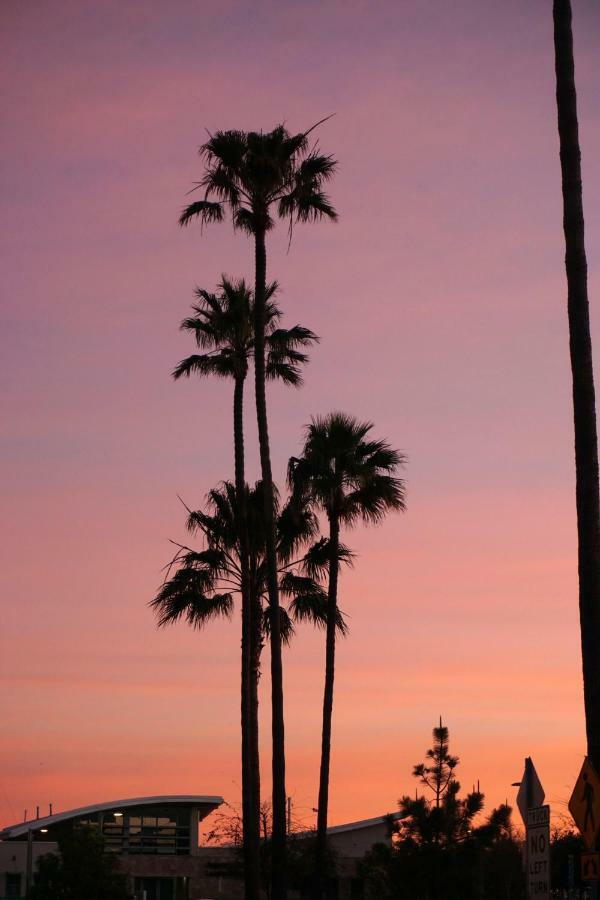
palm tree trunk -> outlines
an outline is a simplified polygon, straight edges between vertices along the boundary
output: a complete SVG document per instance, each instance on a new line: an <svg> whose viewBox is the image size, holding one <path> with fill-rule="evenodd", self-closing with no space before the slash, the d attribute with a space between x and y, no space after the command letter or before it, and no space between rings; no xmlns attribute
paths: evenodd
<svg viewBox="0 0 600 900"><path fill-rule="evenodd" d="M326 881L328 801L329 787L331 739L334 686L336 621L339 562L339 519L333 514L330 518L330 532L329 537L330 547L326 637L325 679L323 703L322 735L316 845L316 879L315 900L320 900Z"/></svg>
<svg viewBox="0 0 600 900"><path fill-rule="evenodd" d="M274 496L271 465L266 404L265 375L266 251L264 229L257 228L255 235L255 387L261 470L265 502L265 535L270 624L272 728L272 795L273 817L272 840L272 900L286 900L286 800L282 654L281 645L274 509Z"/></svg>
<svg viewBox="0 0 600 900"><path fill-rule="evenodd" d="M242 738L242 810L245 896L250 900L260 900L260 845L259 822L256 812L260 803L260 797L255 794L254 770L258 765L258 747L253 743L252 669L252 612L250 592L248 539L247 528L243 419L244 376L235 378L234 397L234 442L237 513L237 530L239 539L242 598L241 726Z"/></svg>
<svg viewBox="0 0 600 900"><path fill-rule="evenodd" d="M600 510L595 397L587 288L587 265L585 252L580 149L579 145L570 0L553 0L556 85L563 202L563 223L566 245L566 269L568 288L568 312L574 412L579 588L579 600L587 745L588 753L596 769L600 772Z"/></svg>
<svg viewBox="0 0 600 900"><path fill-rule="evenodd" d="M263 628L262 605L260 599L254 595L251 587L251 626L252 630L251 647L250 702L251 760L253 800L253 820L256 831L257 849L258 857L260 857L261 831L260 785L259 722L258 714L259 706L258 694L260 675L260 662L263 646ZM259 871L261 867L259 859L258 863Z"/></svg>

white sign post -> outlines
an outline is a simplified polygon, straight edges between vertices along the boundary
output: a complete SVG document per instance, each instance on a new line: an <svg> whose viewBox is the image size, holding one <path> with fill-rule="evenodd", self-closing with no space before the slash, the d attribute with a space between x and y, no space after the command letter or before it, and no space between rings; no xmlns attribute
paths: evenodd
<svg viewBox="0 0 600 900"><path fill-rule="evenodd" d="M548 805L529 809L527 813L527 884L529 900L550 900L550 809Z"/></svg>

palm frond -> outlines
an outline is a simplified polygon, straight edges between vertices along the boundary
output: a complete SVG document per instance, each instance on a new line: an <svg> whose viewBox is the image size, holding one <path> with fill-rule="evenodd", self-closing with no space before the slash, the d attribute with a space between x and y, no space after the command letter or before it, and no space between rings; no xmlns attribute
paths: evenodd
<svg viewBox="0 0 600 900"><path fill-rule="evenodd" d="M222 221L224 217L224 211L221 203L204 200L202 201L197 201L184 208L179 218L179 224L183 227L189 225L192 220L199 218L203 224Z"/></svg>
<svg viewBox="0 0 600 900"><path fill-rule="evenodd" d="M233 596L229 593L207 593L214 586L214 577L206 570L186 566L178 570L161 588L156 596L150 603L151 608L155 611L158 627L163 627L183 619L192 627L200 629L209 621L220 616L229 618L233 611Z"/></svg>
<svg viewBox="0 0 600 900"><path fill-rule="evenodd" d="M195 307L198 313L204 313L204 307L206 306L214 312L221 312L221 304L219 298L214 292L210 292L205 289L196 286L194 290L194 294L198 299L202 301L202 305L198 307Z"/></svg>
<svg viewBox="0 0 600 900"><path fill-rule="evenodd" d="M275 280L267 284L265 290L265 303L268 311L269 303L275 295L279 290L279 283ZM272 305L277 312L277 318L282 314L274 302Z"/></svg>
<svg viewBox="0 0 600 900"><path fill-rule="evenodd" d="M291 615L294 620L300 622L307 622L316 627L324 629L327 625L328 609L328 597L326 591L314 579L295 575L288 572L281 580L280 585L282 593L293 598L289 606ZM336 606L336 631L342 636L346 636L349 631L342 612Z"/></svg>
<svg viewBox="0 0 600 900"><path fill-rule="evenodd" d="M194 568L198 571L204 571L206 579L206 588L208 588L220 577L227 572L227 558L222 548L214 546L210 546L202 551L187 550L182 556L183 567L190 569Z"/></svg>
<svg viewBox="0 0 600 900"><path fill-rule="evenodd" d="M304 133L305 139L312 132L321 125L328 121L335 116L335 113L332 113L319 120L307 129Z"/></svg>
<svg viewBox="0 0 600 900"><path fill-rule="evenodd" d="M299 325L296 325L288 329L282 328L278 328L272 331L267 337L268 346L274 350L286 350L309 345L320 341L319 337L309 329Z"/></svg>
<svg viewBox="0 0 600 900"><path fill-rule="evenodd" d="M224 164L219 162L209 167L201 183L208 195L214 195L218 197L220 201L226 202L234 209L238 208L241 198L240 190L236 173Z"/></svg>
<svg viewBox="0 0 600 900"><path fill-rule="evenodd" d="M236 526L237 516L237 499L235 485L229 481L224 481L219 488L215 488L209 491L207 495L207 504L213 511L213 521L218 522L219 534L223 536L228 536L230 541L229 546L234 547L237 540L237 530Z"/></svg>
<svg viewBox="0 0 600 900"><path fill-rule="evenodd" d="M192 332L195 338L197 346L201 348L214 348L219 346L221 336L215 322L209 320L205 312L196 308L196 315L183 319L180 325L180 330Z"/></svg>
<svg viewBox="0 0 600 900"><path fill-rule="evenodd" d="M206 512L202 510L189 511L187 526L188 530L193 534L199 531L203 534L210 548L215 548L222 552L230 554L237 551L238 534L236 525L237 505L234 485L230 482L222 482L220 486L210 491L207 497L207 507L211 512ZM231 561L227 564L232 565Z"/></svg>
<svg viewBox="0 0 600 900"><path fill-rule="evenodd" d="M390 472L405 465L407 461L406 455L398 450L392 449L386 441L362 441L357 449L359 459L363 459L367 467L371 470L377 470Z"/></svg>
<svg viewBox="0 0 600 900"><path fill-rule="evenodd" d="M172 373L172 377L176 380L184 376L188 377L193 374L197 374L202 376L211 375L223 378L230 377L234 377L236 372L236 361L233 355L223 352L213 355L193 355L182 360L175 368Z"/></svg>
<svg viewBox="0 0 600 900"><path fill-rule="evenodd" d="M281 198L278 205L278 212L281 217L293 219L300 223L313 222L326 218L337 222L338 216L328 197L323 191L301 187L297 187L292 191Z"/></svg>
<svg viewBox="0 0 600 900"><path fill-rule="evenodd" d="M299 368L289 363L280 361L276 357L269 355L266 362L265 371L266 378L271 381L277 380L282 382L287 385L294 387L301 387L303 383L303 378Z"/></svg>
<svg viewBox="0 0 600 900"><path fill-rule="evenodd" d="M290 497L281 510L277 519L277 553L282 563L287 564L299 551L303 547L317 535L319 527L317 517L309 504L298 497Z"/></svg>
<svg viewBox="0 0 600 900"><path fill-rule="evenodd" d="M251 306L253 293L251 287L248 285L243 277L236 280L230 278L223 273L219 287L222 293L222 297L226 302L225 306L227 311L235 311L238 316L247 316Z"/></svg>
<svg viewBox="0 0 600 900"><path fill-rule="evenodd" d="M328 571L330 563L330 542L328 538L323 537L310 547L302 559L302 568L309 577L320 580L324 578ZM342 565L353 566L353 561L356 555L345 545L341 543L338 546L338 564Z"/></svg>
<svg viewBox="0 0 600 900"><path fill-rule="evenodd" d="M285 608L279 605L279 629L282 642L288 647L295 632L293 622ZM270 640L271 633L272 611L270 607L266 606L263 611L263 632L267 640Z"/></svg>
<svg viewBox="0 0 600 900"><path fill-rule="evenodd" d="M349 526L359 519L375 524L381 521L387 512L391 510L404 511L406 507L405 500L405 484L403 480L392 476L375 474L370 477L364 484L349 493L342 502L340 512L343 519Z"/></svg>
<svg viewBox="0 0 600 900"><path fill-rule="evenodd" d="M286 348L282 348L277 346L269 351L269 357L274 364L286 363L299 369L299 366L306 364L309 358L307 355L290 347Z"/></svg>
<svg viewBox="0 0 600 900"><path fill-rule="evenodd" d="M208 141L200 147L199 152L209 165L221 164L232 175L240 171L243 165L244 158L247 152L247 136L245 132L233 129L225 131L220 130L211 135Z"/></svg>
<svg viewBox="0 0 600 900"><path fill-rule="evenodd" d="M316 149L305 157L298 167L296 178L297 184L315 185L331 179L336 171L338 164L333 156L320 154Z"/></svg>
<svg viewBox="0 0 600 900"><path fill-rule="evenodd" d="M307 346L319 340L317 336L307 328L297 325L290 329L276 328L266 337L267 356L266 361L266 377L270 380L278 379L289 385L298 387L303 383L301 367L307 363L309 358L306 354L299 351L297 347Z"/></svg>
<svg viewBox="0 0 600 900"><path fill-rule="evenodd" d="M234 228L251 235L255 233L256 227L256 218L252 210L244 206L241 206L235 210L233 217Z"/></svg>
<svg viewBox="0 0 600 900"><path fill-rule="evenodd" d="M327 595L322 586L314 579L307 576L302 576L292 571L287 571L280 577L279 584L279 588L282 595L289 598L302 594L318 594L326 599Z"/></svg>
<svg viewBox="0 0 600 900"><path fill-rule="evenodd" d="M289 135L284 126L280 125L272 133L278 140L280 147L280 157L283 162L293 162L297 156L307 151L308 146L308 134L317 126L314 126L306 132L298 133L294 135Z"/></svg>
<svg viewBox="0 0 600 900"><path fill-rule="evenodd" d="M213 517L209 516L201 510L188 510L188 516L186 524L186 527L189 532L193 534L199 530L205 533L210 532Z"/></svg>

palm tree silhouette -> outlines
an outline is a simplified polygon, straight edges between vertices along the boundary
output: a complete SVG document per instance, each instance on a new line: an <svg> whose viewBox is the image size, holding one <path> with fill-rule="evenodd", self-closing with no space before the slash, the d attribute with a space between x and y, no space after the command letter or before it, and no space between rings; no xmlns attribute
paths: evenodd
<svg viewBox="0 0 600 900"><path fill-rule="evenodd" d="M394 474L405 461L404 455L383 441L370 439L371 423L362 423L345 413L336 412L321 418L314 418L308 427L301 457L289 459L288 480L294 496L305 498L325 513L329 524L328 598L327 615L325 676L317 829L315 897L320 898L323 890L327 826L331 738L335 661L335 644L339 563L340 530L342 526L350 527L359 522L378 523L389 510L405 510L404 482Z"/></svg>
<svg viewBox="0 0 600 900"><path fill-rule="evenodd" d="M566 271L568 287L568 312L575 441L576 499L578 544L579 600L586 728L588 753L596 769L600 771L600 606L600 506L595 394L587 285L587 264L585 250L581 168L574 66L571 3L567 0L553 0L556 88L563 202L563 223L566 247Z"/></svg>
<svg viewBox="0 0 600 900"><path fill-rule="evenodd" d="M231 210L234 227L253 237L255 253L255 388L262 480L264 485L269 591L269 602L274 612L279 609L273 488L265 389L266 279L266 235L274 226L276 217L288 220L291 237L294 223L338 218L323 188L335 171L336 162L332 157L321 154L316 144L310 145L309 136L317 125L305 132L291 135L282 124L270 132L218 131L199 148L207 169L197 186L204 191L204 198L185 207L179 221L183 226L198 218L204 224L223 220L226 206ZM271 644L271 662L273 814L272 859L272 900L284 900L286 893L285 869L286 827L285 752L281 642L275 616Z"/></svg>
<svg viewBox="0 0 600 900"><path fill-rule="evenodd" d="M240 547L238 493L233 483L226 481L209 492L205 511L188 509L187 528L191 535L203 535L204 550L196 550L179 543L177 553L167 567L167 576L155 598L151 602L159 628L184 619L191 627L201 629L215 617L230 618L233 614L235 594L242 596L243 589L240 561ZM303 578L293 573L305 563L305 555L294 558L295 554L318 533L318 524L311 508L287 504L279 511L276 496L278 571L287 584L284 592L291 597L290 612L281 606L279 610L280 631L288 644L294 632L293 620L312 619L314 624L325 625L324 590L315 579ZM263 485L259 480L253 487L246 485L245 500L248 529L249 588L251 597L260 613L259 618L261 640L255 649L259 658L264 636L272 633L271 609L263 604L267 591ZM294 577L303 590L293 591ZM321 602L311 603L311 594L321 598Z"/></svg>
<svg viewBox="0 0 600 900"><path fill-rule="evenodd" d="M239 555L242 626L241 704L242 760L242 804L244 828L244 867L248 895L259 889L260 809L260 775L258 737L258 701L256 687L252 678L252 662L261 633L260 612L253 608L250 585L243 418L244 390L250 359L254 353L254 300L252 292L243 279L234 281L223 275L216 294L197 287L193 315L183 320L181 328L194 334L198 348L205 352L187 357L178 364L173 373L175 379L193 374L231 378L234 382L233 417L237 527L239 538ZM278 288L275 282L266 287L266 342L267 354L266 376L296 386L302 384L301 367L309 359L301 350L319 339L312 332L298 325L290 329L279 328L281 312L273 298Z"/></svg>

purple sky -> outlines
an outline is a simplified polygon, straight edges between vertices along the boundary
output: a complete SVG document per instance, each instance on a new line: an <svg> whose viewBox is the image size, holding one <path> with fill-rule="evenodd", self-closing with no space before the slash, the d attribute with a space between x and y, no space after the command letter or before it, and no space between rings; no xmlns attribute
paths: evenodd
<svg viewBox="0 0 600 900"><path fill-rule="evenodd" d="M177 325L191 304L194 284L212 289L222 273L252 276L252 245L227 225L179 231L176 218L201 170L196 150L209 128L270 128L282 120L294 131L336 112L319 131L321 146L341 161L331 192L340 223L296 229L289 254L284 226L270 239L269 275L281 281L286 322L308 325L321 336L300 393L274 386L269 395L275 475L280 481L310 416L338 408L375 421L375 432L408 453L408 511L376 529L346 536L360 558L342 582L340 604L350 615L351 637L340 647L334 727L332 822L381 814L412 788L410 767L421 758L440 712L449 725L466 787L479 777L490 805L505 800L530 753L557 811L571 790L584 752L577 610L571 412L550 0L286 3L34 0L3 4L0 57L4 85L2 150L3 238L2 372L3 595L1 668L8 690L0 755L0 822L21 818L23 808L54 801L55 809L122 796L171 792L222 793L233 803L238 796L238 620L195 635L182 626L158 634L147 608L170 552L168 539L185 536L178 492L191 506L232 469L230 385L171 382L168 372L192 347ZM598 89L600 10L595 0L574 0L575 34L592 317L597 348L600 286L600 93ZM316 801L323 638L303 630L286 658L289 791L306 822ZM258 475L253 407L248 399L249 477ZM268 789L268 718L265 714L263 762Z"/></svg>

